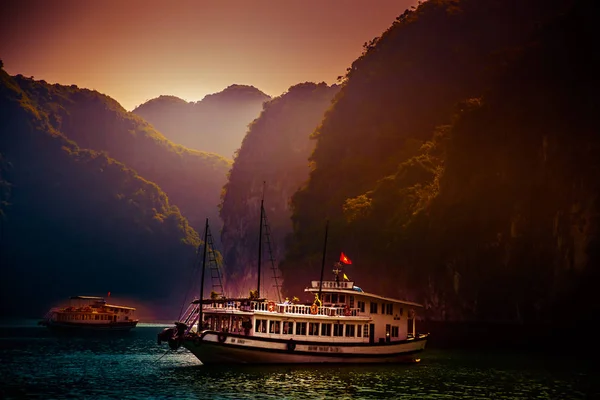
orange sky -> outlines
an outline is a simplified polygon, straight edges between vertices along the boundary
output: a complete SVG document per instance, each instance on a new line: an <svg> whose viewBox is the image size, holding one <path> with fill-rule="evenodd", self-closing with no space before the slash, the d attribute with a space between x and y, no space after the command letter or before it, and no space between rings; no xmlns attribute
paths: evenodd
<svg viewBox="0 0 600 400"><path fill-rule="evenodd" d="M53 83L72 84L97 90L114 98L129 110L145 101L163 94L172 94L190 101L200 100L205 94L219 91L233 83L253 85L270 95L279 95L293 84L309 81L333 83L361 53L363 43L382 33L407 8L417 2L412 0L210 0L183 1L129 0L3 0L0 6L0 56L8 73L35 77Z"/></svg>

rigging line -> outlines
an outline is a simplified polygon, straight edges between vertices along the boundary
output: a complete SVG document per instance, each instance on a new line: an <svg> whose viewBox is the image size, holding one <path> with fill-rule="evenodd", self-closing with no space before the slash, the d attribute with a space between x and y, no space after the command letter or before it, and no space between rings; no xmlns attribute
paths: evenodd
<svg viewBox="0 0 600 400"><path fill-rule="evenodd" d="M279 269L275 265L275 261L273 255L273 251L271 243L271 237L270 224L269 226L266 213L264 213L265 237L266 235L270 262L271 262L271 267L273 275L273 280L275 284L275 289L277 296L279 302L281 303L281 291L279 283L277 274Z"/></svg>
<svg viewBox="0 0 600 400"><path fill-rule="evenodd" d="M188 296L191 291L194 280L195 282L194 276L196 272L196 266L198 265L200 254L200 245L199 245L196 251L196 257L194 263L194 264L190 273L190 277L187 291L185 292L185 296L181 305L181 307L178 320L182 318L183 308L184 308L187 301ZM203 239L206 240L206 238Z"/></svg>

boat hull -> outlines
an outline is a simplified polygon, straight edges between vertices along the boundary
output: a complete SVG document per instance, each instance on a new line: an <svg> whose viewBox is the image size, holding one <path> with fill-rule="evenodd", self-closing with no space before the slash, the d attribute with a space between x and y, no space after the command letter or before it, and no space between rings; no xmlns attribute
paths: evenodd
<svg viewBox="0 0 600 400"><path fill-rule="evenodd" d="M104 332L115 331L121 332L128 331L136 327L138 321L116 322L101 324L91 324L75 323L51 321L43 321L41 324L52 330L63 331L100 331Z"/></svg>
<svg viewBox="0 0 600 400"><path fill-rule="evenodd" d="M216 332L203 332L199 337L183 339L182 345L191 352L204 364L298 364L321 363L413 363L419 361L418 354L424 350L427 339L426 334L420 337L399 342L370 344L364 343L349 343L315 342L287 340L266 340L262 338L247 337L239 335L220 335Z"/></svg>

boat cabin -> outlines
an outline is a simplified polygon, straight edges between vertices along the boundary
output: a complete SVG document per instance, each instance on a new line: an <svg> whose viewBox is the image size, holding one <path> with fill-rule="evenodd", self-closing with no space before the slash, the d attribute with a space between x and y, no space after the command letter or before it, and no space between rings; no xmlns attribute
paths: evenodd
<svg viewBox="0 0 600 400"><path fill-rule="evenodd" d="M202 300L202 324L200 331L205 329L234 334L279 339L287 339L329 342L334 338L336 342L388 343L415 338L415 309L422 306L416 303L388 298L364 292L351 281L323 281L321 293L322 300L318 299L320 281L312 281L310 286L305 291L315 294L315 301L311 304L295 304L289 301L275 302L264 299L232 299ZM190 330L198 320L198 303L197 299L190 307L196 307L183 314L188 317L183 321Z"/></svg>
<svg viewBox="0 0 600 400"><path fill-rule="evenodd" d="M107 304L104 298L92 296L72 296L69 301L69 306L58 308L51 310L53 314L53 320L60 322L64 322L94 324L100 324L112 322L127 322L135 320L134 316L136 308Z"/></svg>

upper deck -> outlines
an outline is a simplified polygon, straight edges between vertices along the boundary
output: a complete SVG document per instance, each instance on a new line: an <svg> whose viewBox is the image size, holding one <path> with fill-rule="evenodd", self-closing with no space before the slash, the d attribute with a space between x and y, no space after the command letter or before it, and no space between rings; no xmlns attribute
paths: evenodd
<svg viewBox="0 0 600 400"><path fill-rule="evenodd" d="M375 294L365 292L357 286L355 286L353 281L323 281L321 292L324 293L341 293L385 302L405 305L414 307L423 308L423 305L413 302L380 296ZM319 293L320 281L311 281L311 286L304 289L306 292Z"/></svg>
<svg viewBox="0 0 600 400"><path fill-rule="evenodd" d="M250 313L259 314L279 314L282 316L300 316L323 317L367 317L366 314L361 315L359 308L351 308L345 305L323 305L314 307L309 304L295 304L288 302L279 303L262 300L257 301L251 300L221 300L208 303L203 302L203 313L239 313L246 314Z"/></svg>

